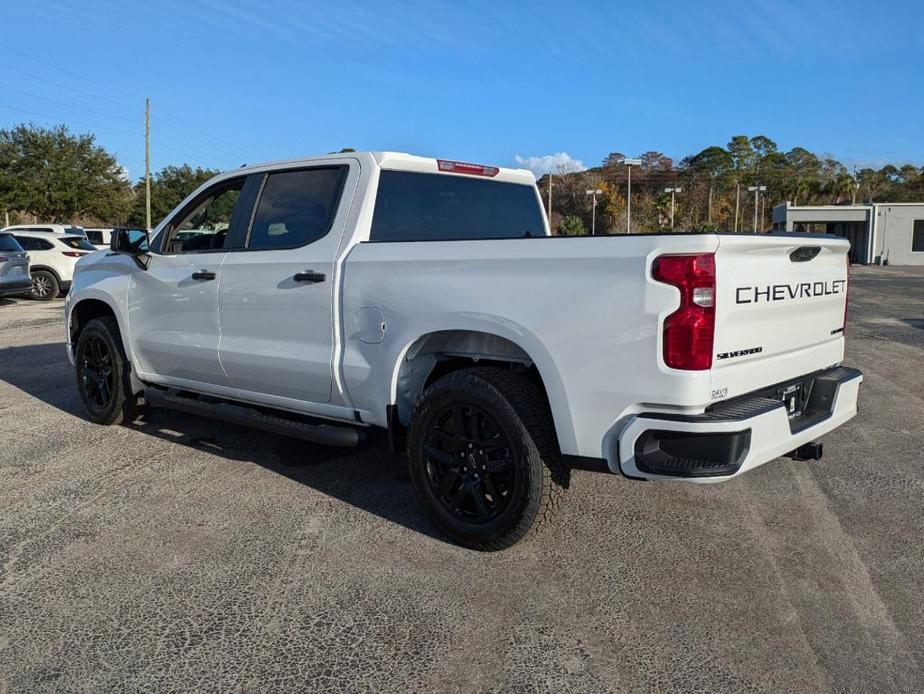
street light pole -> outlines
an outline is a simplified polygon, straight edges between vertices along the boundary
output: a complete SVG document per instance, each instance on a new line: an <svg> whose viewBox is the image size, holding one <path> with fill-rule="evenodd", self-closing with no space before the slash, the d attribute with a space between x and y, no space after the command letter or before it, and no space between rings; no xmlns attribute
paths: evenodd
<svg viewBox="0 0 924 694"><path fill-rule="evenodd" d="M632 165L641 166L641 159L633 158L624 158L623 163L627 168L627 208L626 231L627 235L631 233L631 169Z"/></svg>
<svg viewBox="0 0 924 694"><path fill-rule="evenodd" d="M674 229L675 197L675 193L683 192L681 187L669 187L664 189L664 193L670 193L671 197L671 209L670 213L671 225L671 231L675 230Z"/></svg>
<svg viewBox="0 0 924 694"><path fill-rule="evenodd" d="M754 192L754 214L753 229L754 233L757 233L758 207L758 195L764 193L766 190L766 186L762 185L757 185L753 186L748 186L748 192Z"/></svg>
<svg viewBox="0 0 924 694"><path fill-rule="evenodd" d="M739 220L740 198L740 183L737 177L735 181L736 185L736 196L735 215L734 232L737 233L739 229Z"/></svg>
<svg viewBox="0 0 924 694"><path fill-rule="evenodd" d="M600 189L586 189L586 194L592 196L592 231L591 235L595 235L595 215L597 203L597 196L604 192Z"/></svg>

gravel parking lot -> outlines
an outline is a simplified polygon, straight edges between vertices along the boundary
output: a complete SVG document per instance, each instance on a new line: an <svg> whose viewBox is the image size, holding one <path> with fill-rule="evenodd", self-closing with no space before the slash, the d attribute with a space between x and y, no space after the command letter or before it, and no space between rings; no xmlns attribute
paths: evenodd
<svg viewBox="0 0 924 694"><path fill-rule="evenodd" d="M414 501L402 458L389 454L381 441L349 455L177 413L152 410L134 427L96 427L83 414L63 347L62 302L0 301L0 692L119 691L673 691L924 692L924 369L924 271L905 268L853 268L847 362L865 371L860 416L825 440L825 458L816 463L779 460L722 486L663 485L577 472L557 528L501 554L479 554L449 545L430 528Z"/></svg>

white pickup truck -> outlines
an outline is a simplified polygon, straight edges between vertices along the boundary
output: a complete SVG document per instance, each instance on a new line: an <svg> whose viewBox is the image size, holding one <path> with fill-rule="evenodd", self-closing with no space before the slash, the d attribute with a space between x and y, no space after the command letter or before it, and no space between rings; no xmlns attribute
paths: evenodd
<svg viewBox="0 0 924 694"><path fill-rule="evenodd" d="M822 450L816 439L855 416L861 372L842 366L847 297L847 241L829 236L692 233L584 238L551 237L534 178L529 172L392 153L345 153L241 168L217 176L191 195L152 232L117 230L110 249L81 258L66 305L67 344L82 399L91 418L103 424L132 420L142 401L332 445L358 445L367 427L386 427L394 450L407 450L414 490L436 524L456 541L477 549L499 549L514 543L551 516L574 468L598 469L642 480L724 481L781 456L817 460Z"/></svg>

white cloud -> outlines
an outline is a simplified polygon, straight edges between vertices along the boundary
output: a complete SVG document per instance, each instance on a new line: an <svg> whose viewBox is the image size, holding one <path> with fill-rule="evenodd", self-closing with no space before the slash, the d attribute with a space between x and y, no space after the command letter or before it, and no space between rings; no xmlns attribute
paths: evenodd
<svg viewBox="0 0 924 694"><path fill-rule="evenodd" d="M572 158L567 152L561 152L539 156L522 157L517 154L514 159L519 166L529 169L539 177L551 171L556 172L563 171L572 172L585 170L587 168L582 161Z"/></svg>

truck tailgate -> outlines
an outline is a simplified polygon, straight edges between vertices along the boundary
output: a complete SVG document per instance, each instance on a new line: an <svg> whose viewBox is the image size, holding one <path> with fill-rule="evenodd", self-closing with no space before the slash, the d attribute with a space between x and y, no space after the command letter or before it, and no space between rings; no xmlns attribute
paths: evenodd
<svg viewBox="0 0 924 694"><path fill-rule="evenodd" d="M850 245L846 240L823 235L775 236L723 236L716 254L716 322L713 369L713 399L732 396L831 366L843 359L843 338L847 289L847 253Z"/></svg>

